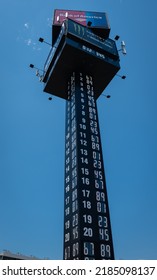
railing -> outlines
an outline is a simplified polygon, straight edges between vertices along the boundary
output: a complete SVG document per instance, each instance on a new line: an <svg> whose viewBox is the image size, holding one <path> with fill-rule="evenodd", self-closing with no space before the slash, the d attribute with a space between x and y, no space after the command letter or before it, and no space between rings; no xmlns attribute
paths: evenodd
<svg viewBox="0 0 157 280"><path fill-rule="evenodd" d="M63 23L59 34L57 39L54 45L51 49L49 54L44 65L44 68L45 76L48 69L53 57L54 57L56 50L58 47L58 46L60 43L63 37L64 34L65 36L66 30L66 25Z"/></svg>

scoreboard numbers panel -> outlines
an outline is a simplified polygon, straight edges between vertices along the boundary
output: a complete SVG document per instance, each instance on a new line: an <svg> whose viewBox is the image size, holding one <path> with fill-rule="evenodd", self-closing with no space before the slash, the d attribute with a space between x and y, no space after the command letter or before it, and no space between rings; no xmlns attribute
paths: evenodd
<svg viewBox="0 0 157 280"><path fill-rule="evenodd" d="M81 260L100 259L114 259L114 255L111 228L108 203L105 178L102 151L99 126L96 101L94 91L94 82L92 76L81 72L73 72L68 83L68 99L66 102L66 121L65 166L65 194L64 205L65 209L64 213L64 259L68 260L77 259Z"/></svg>

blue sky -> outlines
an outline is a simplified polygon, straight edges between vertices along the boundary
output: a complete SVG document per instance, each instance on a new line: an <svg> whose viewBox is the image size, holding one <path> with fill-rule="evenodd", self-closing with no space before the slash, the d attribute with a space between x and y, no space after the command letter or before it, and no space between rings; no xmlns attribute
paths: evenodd
<svg viewBox="0 0 157 280"><path fill-rule="evenodd" d="M111 39L118 33L121 40L125 40L127 48L127 56L121 55L121 69L119 73L127 75L126 81L116 77L103 93L112 95L111 99L106 99L102 96L97 100L98 108L109 202L114 246L116 259L157 259L157 123L157 114L156 53L157 36L156 27L156 16L157 4L155 0L89 0L83 1L31 0L1 0L0 18L1 38L0 48L1 52L0 111L0 208L0 251L6 249L28 255L34 255L39 258L62 259L63 231L64 147L65 119L65 101L55 97L50 103L48 94L43 93L43 85L38 80L33 71L28 67L31 62L42 69L50 47L37 41L39 37L44 37L46 41L51 42L51 24L54 8L107 12L111 28Z"/></svg>

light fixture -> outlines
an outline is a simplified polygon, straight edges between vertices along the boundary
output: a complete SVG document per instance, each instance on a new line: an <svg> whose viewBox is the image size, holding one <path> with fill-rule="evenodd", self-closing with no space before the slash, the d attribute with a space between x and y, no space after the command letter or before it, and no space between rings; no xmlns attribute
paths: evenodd
<svg viewBox="0 0 157 280"><path fill-rule="evenodd" d="M34 64L30 64L29 67L32 68L36 69L36 76L39 77L39 81L42 82L43 82L44 72L45 71L34 66ZM42 76L39 71L42 71L43 72Z"/></svg>
<svg viewBox="0 0 157 280"><path fill-rule="evenodd" d="M117 50L120 51L122 51L123 55L126 55L127 53L126 49L126 45L124 41L121 41L121 49Z"/></svg>
<svg viewBox="0 0 157 280"><path fill-rule="evenodd" d="M44 42L46 44L51 46L52 48L52 45L44 40L45 39L40 37L39 40L39 42L43 43Z"/></svg>
<svg viewBox="0 0 157 280"><path fill-rule="evenodd" d="M91 21L88 21L87 24L88 27L91 27L92 23Z"/></svg>
<svg viewBox="0 0 157 280"><path fill-rule="evenodd" d="M109 95L102 94L103 96L109 99L110 98L112 97Z"/></svg>
<svg viewBox="0 0 157 280"><path fill-rule="evenodd" d="M116 76L120 77L122 79L126 79L126 76L124 75L120 76L122 75L116 74Z"/></svg>
<svg viewBox="0 0 157 280"><path fill-rule="evenodd" d="M29 67L32 68L37 69L35 70L40 71L44 72L44 70L36 67L35 68L34 64L30 64Z"/></svg>
<svg viewBox="0 0 157 280"><path fill-rule="evenodd" d="M120 36L118 35L116 35L114 39L117 41L118 39L119 41Z"/></svg>

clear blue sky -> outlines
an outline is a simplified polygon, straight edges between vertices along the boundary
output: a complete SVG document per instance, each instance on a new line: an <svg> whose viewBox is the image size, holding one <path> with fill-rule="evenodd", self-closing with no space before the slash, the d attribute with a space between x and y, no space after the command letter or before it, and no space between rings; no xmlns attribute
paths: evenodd
<svg viewBox="0 0 157 280"><path fill-rule="evenodd" d="M56 97L50 102L47 94L43 93L43 86L35 75L34 71L28 67L31 62L42 69L50 47L37 41L39 37L44 37L46 41L51 42L51 21L54 8L107 12L111 27L111 38L118 34L125 40L127 48L127 56L121 56L121 69L119 74L127 74L127 79L123 81L116 76L104 93L110 94L112 99L105 99L102 95L98 101L98 106L109 202L113 237L116 259L157 259L157 108L157 69L156 47L157 43L156 18L157 4L156 0L88 0L84 1L44 0L1 0L0 19L1 40L0 49L1 56L0 79L0 235L0 251L6 249L41 258L62 259L63 231L64 147L65 119L65 101Z"/></svg>

